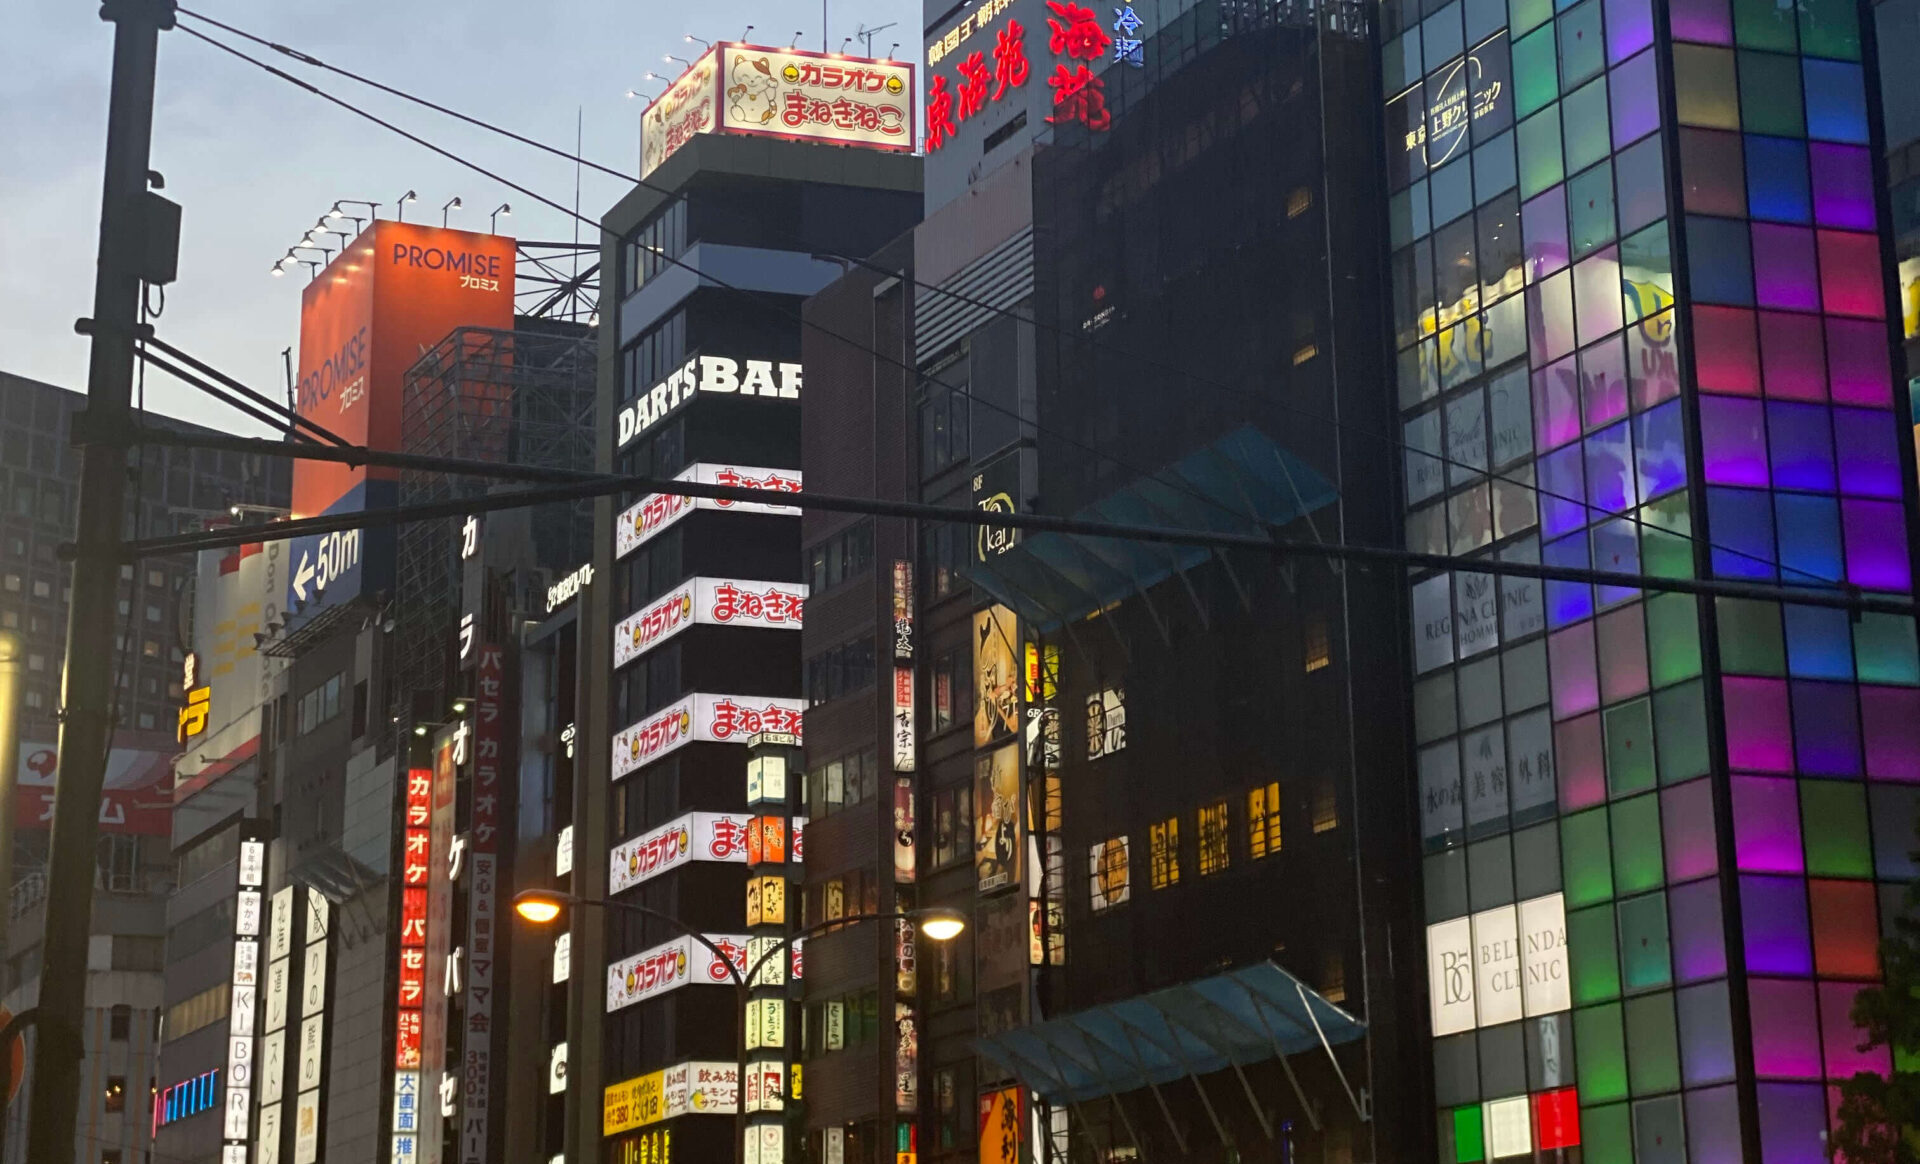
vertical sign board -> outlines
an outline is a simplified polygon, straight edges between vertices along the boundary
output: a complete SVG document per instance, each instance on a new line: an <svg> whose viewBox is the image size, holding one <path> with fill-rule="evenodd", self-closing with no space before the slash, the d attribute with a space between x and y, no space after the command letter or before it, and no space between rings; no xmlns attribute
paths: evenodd
<svg viewBox="0 0 1920 1164"><path fill-rule="evenodd" d="M473 737L474 761L469 836L471 879L468 898L468 949L466 1028L463 1038L463 1073L460 1135L460 1164L486 1164L488 1157L488 1109L490 1089L493 983L497 890L496 884L501 785L504 667L502 648L488 642L479 648Z"/></svg>
<svg viewBox="0 0 1920 1164"><path fill-rule="evenodd" d="M515 241L508 237L378 219L355 238L303 292L296 409L300 415L352 444L390 452L399 448L404 374L420 355L462 325L504 329L513 327ZM293 538L289 548L284 608L311 616L321 605L349 600L363 589L363 567L373 547L363 545L362 530ZM391 502L396 492L397 471L319 462L297 462L293 478L293 510L296 517L349 513ZM371 555L390 566L390 552Z"/></svg>
<svg viewBox="0 0 1920 1164"><path fill-rule="evenodd" d="M462 719L453 729L444 731L435 744L428 830L429 859L426 876L427 935L424 956L424 987L421 1024L422 1106L419 1115L421 1164L439 1164L443 1145L440 1088L446 1057L449 998L447 971L453 939L454 895L452 860L460 764L471 764L472 745L469 721Z"/></svg>
<svg viewBox="0 0 1920 1164"><path fill-rule="evenodd" d="M391 1164L417 1164L420 1155L421 1073L421 1037L426 978L427 890L431 852L433 807L435 779L432 768L410 768L407 774L404 800L400 924L398 939L398 977L392 1107Z"/></svg>
<svg viewBox="0 0 1920 1164"><path fill-rule="evenodd" d="M231 1001L226 1069L222 1164L248 1164L255 1071L255 1030L260 981L261 951L265 905L263 888L266 870L266 846L257 824L245 821L241 828L237 874Z"/></svg>
<svg viewBox="0 0 1920 1164"><path fill-rule="evenodd" d="M293 1164L318 1164L324 1125L322 1098L325 1083L326 1005L329 995L329 941L331 902L319 892L308 889L304 901L305 943L302 959L298 1071L296 1079L295 1143Z"/></svg>
<svg viewBox="0 0 1920 1164"><path fill-rule="evenodd" d="M290 992L294 969L294 933L298 920L297 888L287 885L272 895L264 981L262 1034L258 1059L258 1112L254 1164L282 1164L283 1104L286 1098L287 1030Z"/></svg>

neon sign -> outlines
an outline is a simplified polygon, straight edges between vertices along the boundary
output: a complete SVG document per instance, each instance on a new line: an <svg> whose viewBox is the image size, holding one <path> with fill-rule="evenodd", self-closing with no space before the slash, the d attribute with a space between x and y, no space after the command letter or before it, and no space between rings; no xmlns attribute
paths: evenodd
<svg viewBox="0 0 1920 1164"><path fill-rule="evenodd" d="M162 1090L153 1109L153 1127L155 1131L176 1121L214 1109L219 1103L219 1069L215 1068Z"/></svg>

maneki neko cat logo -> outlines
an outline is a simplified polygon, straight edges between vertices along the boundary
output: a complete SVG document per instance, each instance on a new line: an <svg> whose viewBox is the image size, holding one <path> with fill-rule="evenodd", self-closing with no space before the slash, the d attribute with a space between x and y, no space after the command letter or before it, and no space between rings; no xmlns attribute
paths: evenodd
<svg viewBox="0 0 1920 1164"><path fill-rule="evenodd" d="M774 119L779 86L767 57L752 58L742 54L734 57L730 84L727 90L729 124L753 126L765 126ZM797 71L790 64L787 71L796 74L791 80L797 80Z"/></svg>

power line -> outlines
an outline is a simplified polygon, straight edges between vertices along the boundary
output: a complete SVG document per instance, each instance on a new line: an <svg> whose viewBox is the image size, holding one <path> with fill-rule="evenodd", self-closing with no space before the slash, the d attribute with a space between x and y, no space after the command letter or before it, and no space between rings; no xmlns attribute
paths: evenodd
<svg viewBox="0 0 1920 1164"><path fill-rule="evenodd" d="M1916 609L1912 598L1864 594L1856 587L1820 590L1716 579L1672 578L1584 568L1466 558L1401 549L1162 526L1143 525L817 493L771 493L762 489L640 476L595 474L571 483L492 494L479 498L371 509L351 513L129 542L122 546L123 560L401 524L633 492L817 509L830 511L1219 550L1237 549L1286 557L1310 557L1392 567L1445 570L1717 597L1727 597L1875 613L1910 615ZM263 441L259 453L286 458L336 460L355 455L367 466L421 468L432 462L447 472L474 472L477 462L356 448L346 449ZM496 466L496 475L510 477L530 472L524 466ZM190 447L198 438L187 434L178 443Z"/></svg>
<svg viewBox="0 0 1920 1164"><path fill-rule="evenodd" d="M1394 453L1426 458L1439 467L1487 474L1489 481L1517 486L1541 498L1577 505L1592 520L1594 516L1626 521L1638 530L1652 529L1661 534L1704 544L1712 551L1751 561L1810 583L1842 586L1843 580L1789 565L1756 553L1651 523L1636 513L1613 513L1582 498L1561 494L1515 474L1523 469L1494 470L1468 464L1440 453L1414 448L1388 434L1356 426L1274 398L1255 394L1226 382L1210 378L1145 354L1125 352L1104 342L1095 342L1058 325L1002 307L945 286L933 285L858 256L834 255L847 262L892 278L901 278L919 290L941 295L966 305L1051 332L1057 337L1103 349L1111 354L1239 398L1257 406L1268 407L1385 443ZM179 9L181 14L214 26L303 63L343 77L474 126L668 197L678 197L674 191L568 151L325 61L317 57L188 9ZM1049 431L1036 422L974 395L971 391L920 375L916 368L908 368L916 377L1001 412L1041 433ZM1055 431L1050 434L1143 476L1148 476L1106 452L1079 443ZM860 351L891 360L887 354L802 321L802 326L809 326ZM654 246L648 249L665 261L692 271L691 267ZM228 51L288 79L293 78L221 44ZM442 150L443 155L502 181L473 163ZM722 280L703 275L708 281L745 294L751 294ZM515 186L563 213L569 213L563 206ZM1212 497L1199 498L1242 517ZM600 228L600 223L574 213L572 217ZM329 97L350 110L353 106Z"/></svg>

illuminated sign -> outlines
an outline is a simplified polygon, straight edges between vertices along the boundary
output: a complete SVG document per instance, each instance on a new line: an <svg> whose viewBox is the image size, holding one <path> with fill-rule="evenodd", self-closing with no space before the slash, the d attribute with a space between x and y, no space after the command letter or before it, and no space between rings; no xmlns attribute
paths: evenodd
<svg viewBox="0 0 1920 1164"><path fill-rule="evenodd" d="M605 1087L603 1094L603 1136L610 1136L687 1114L734 1114L738 1100L737 1067L730 1063L696 1061L683 1063Z"/></svg>
<svg viewBox="0 0 1920 1164"><path fill-rule="evenodd" d="M1485 45L1452 64L1443 74L1395 101L1406 104L1408 120L1420 106L1422 93L1435 94L1419 124L1401 131L1403 152L1421 151L1416 165L1434 169L1458 155L1467 141L1469 126L1488 118L1500 121L1509 116L1505 60L1507 51L1503 42L1497 52L1483 53ZM1482 126L1483 131L1496 130L1505 126Z"/></svg>
<svg viewBox="0 0 1920 1164"><path fill-rule="evenodd" d="M1115 8L1115 18L1112 24L1115 35L1113 39L1113 60L1117 63L1126 63L1136 67L1144 67L1144 41L1138 37L1144 23L1130 4Z"/></svg>
<svg viewBox="0 0 1920 1164"><path fill-rule="evenodd" d="M894 667L892 707L890 726L892 742L892 765L896 772L909 773L915 771L915 746L916 736L913 668L908 664Z"/></svg>
<svg viewBox="0 0 1920 1164"><path fill-rule="evenodd" d="M611 963L607 967L607 1013L613 1012L690 984L732 985L734 980L726 965L707 947L684 935L640 953ZM709 941L724 952L740 974L746 973L746 937L738 935L707 935Z"/></svg>
<svg viewBox="0 0 1920 1164"><path fill-rule="evenodd" d="M802 367L800 363L700 355L693 358L619 411L616 449L623 449L700 393L799 401L802 387Z"/></svg>
<svg viewBox="0 0 1920 1164"><path fill-rule="evenodd" d="M579 567L549 587L547 591L547 612L551 613L559 607L577 596L581 589L592 583L594 572L590 563Z"/></svg>
<svg viewBox="0 0 1920 1164"><path fill-rule="evenodd" d="M178 732L177 739L182 744L206 731L211 711L211 686L195 688L199 658L195 652L188 652L183 661L182 690L186 692L186 702L179 714Z"/></svg>
<svg viewBox="0 0 1920 1164"><path fill-rule="evenodd" d="M398 992L394 1049L391 1164L416 1164L420 1151L422 1037L427 953L427 900L432 842L434 771L429 768L411 768L406 776L398 952Z"/></svg>
<svg viewBox="0 0 1920 1164"><path fill-rule="evenodd" d="M1427 943L1431 1022L1435 1037L1569 1009L1571 1004L1563 895L1558 893L1429 925Z"/></svg>
<svg viewBox="0 0 1920 1164"><path fill-rule="evenodd" d="M460 1164L486 1164L488 1142L496 941L499 917L497 885L499 834L503 824L500 803L503 742L504 655L500 647L489 642L481 648L473 712L475 745L467 842L471 850L467 913L467 975L460 1076L464 1081L459 1138Z"/></svg>
<svg viewBox="0 0 1920 1164"><path fill-rule="evenodd" d="M626 509L616 518L615 540L616 558L623 557L696 509L724 511L798 515L798 508L779 504L689 497L672 494L652 494ZM783 493L799 493L802 489L802 475L799 471L703 463L694 464L676 476L674 480Z"/></svg>
<svg viewBox="0 0 1920 1164"><path fill-rule="evenodd" d="M642 177L700 133L716 132L775 137L902 152L913 150L915 79L912 64L722 42L705 52L647 109L642 118Z"/></svg>
<svg viewBox="0 0 1920 1164"><path fill-rule="evenodd" d="M693 624L792 630L802 630L805 602L810 590L805 584L694 577L620 621L613 630L614 667L623 667Z"/></svg>
<svg viewBox="0 0 1920 1164"><path fill-rule="evenodd" d="M781 697L693 694L637 722L613 736L613 778L619 779L691 742L745 744L750 736L767 730L801 736L805 701Z"/></svg>
<svg viewBox="0 0 1920 1164"><path fill-rule="evenodd" d="M160 1092L153 1109L153 1130L183 1119L215 1109L219 1101L219 1069L215 1068L191 1079L173 1085Z"/></svg>
<svg viewBox="0 0 1920 1164"><path fill-rule="evenodd" d="M227 1058L225 1068L224 1121L222 1159L229 1164L246 1164L249 1152L255 1069L255 1024L259 994L266 857L266 844L249 832L243 832L239 847Z"/></svg>
<svg viewBox="0 0 1920 1164"><path fill-rule="evenodd" d="M616 894L690 861L744 863L747 859L747 818L722 814L694 812L613 847L609 857L609 894Z"/></svg>
<svg viewBox="0 0 1920 1164"><path fill-rule="evenodd" d="M969 7L956 24L932 40L927 48L927 61L929 65L937 64L948 55L955 51L977 31L984 32L990 23L1010 7L1014 0L984 0L976 7Z"/></svg>

